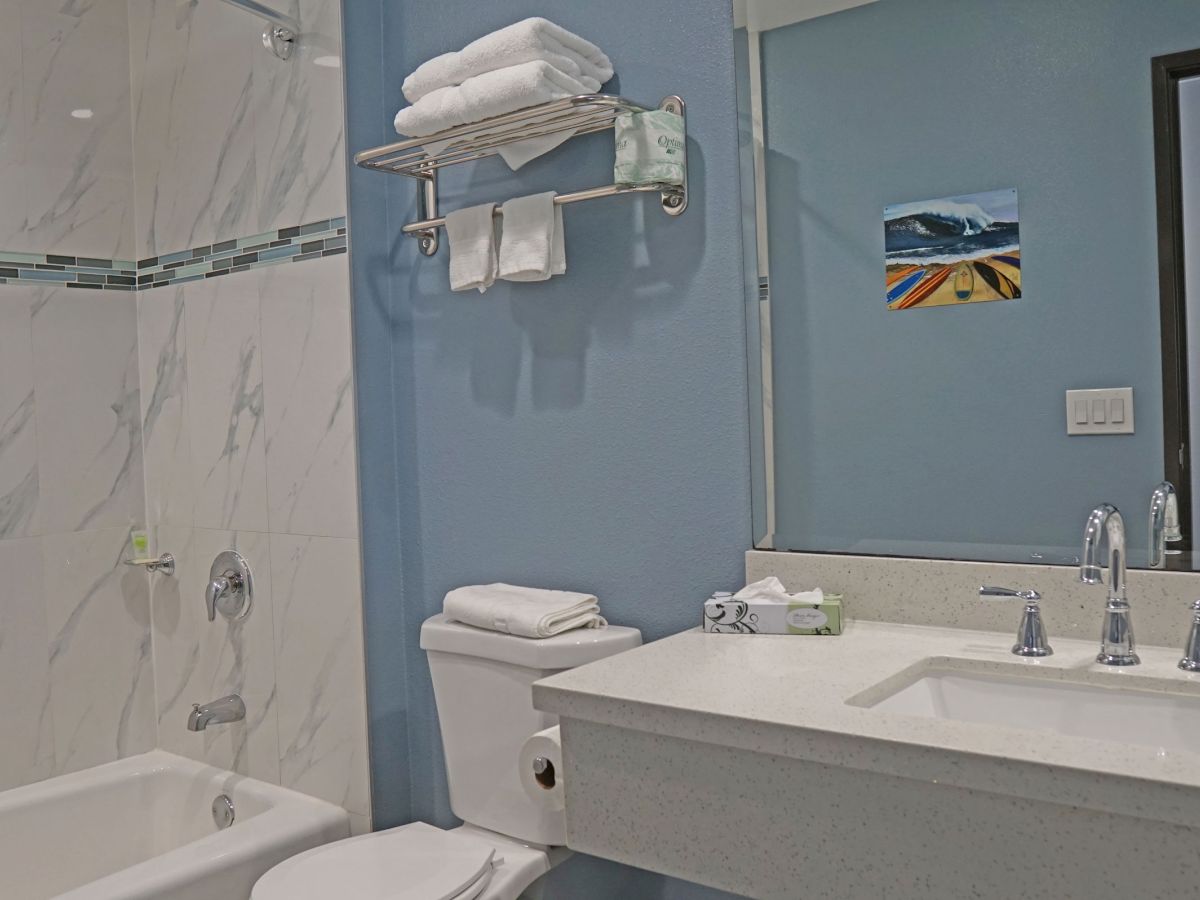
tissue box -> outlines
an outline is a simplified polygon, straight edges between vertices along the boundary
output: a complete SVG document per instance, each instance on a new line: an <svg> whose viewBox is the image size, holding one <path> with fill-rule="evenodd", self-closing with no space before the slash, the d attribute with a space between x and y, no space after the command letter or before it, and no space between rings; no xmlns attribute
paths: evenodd
<svg viewBox="0 0 1200 900"><path fill-rule="evenodd" d="M735 600L731 594L714 594L704 605L703 631L713 633L815 635L838 635L842 633L842 595L826 594L821 604Z"/></svg>

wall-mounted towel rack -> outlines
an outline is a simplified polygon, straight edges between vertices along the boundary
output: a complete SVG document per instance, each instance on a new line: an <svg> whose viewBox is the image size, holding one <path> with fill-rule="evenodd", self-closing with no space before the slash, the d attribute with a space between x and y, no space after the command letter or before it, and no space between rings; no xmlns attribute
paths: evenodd
<svg viewBox="0 0 1200 900"><path fill-rule="evenodd" d="M568 132L573 136L607 130L613 127L617 116L624 112L643 112L650 108L613 95L587 94L562 99L435 133L359 152L355 156L355 163L365 168L413 177L422 181L418 196L419 220L402 226L403 233L418 238L421 251L428 256L436 254L439 245L438 231L446 222L438 211L437 172L444 167L495 155L502 146L531 138ZM560 195L554 201L559 205L629 193L659 192L663 211L672 216L680 215L687 207L687 183L682 184L607 185ZM685 103L679 96L667 96L657 107L685 116Z"/></svg>

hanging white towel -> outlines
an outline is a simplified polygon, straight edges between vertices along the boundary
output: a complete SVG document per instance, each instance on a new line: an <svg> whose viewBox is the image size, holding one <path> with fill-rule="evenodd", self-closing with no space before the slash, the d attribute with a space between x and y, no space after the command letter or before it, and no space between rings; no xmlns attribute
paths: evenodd
<svg viewBox="0 0 1200 900"><path fill-rule="evenodd" d="M575 34L543 18L533 17L498 30L473 41L461 50L444 54L424 63L405 79L402 89L405 96L412 104L438 89L463 83L468 79L500 68L538 60L548 63L565 74L581 80L580 76L595 82L598 87L613 76L612 62L598 47Z"/></svg>
<svg viewBox="0 0 1200 900"><path fill-rule="evenodd" d="M503 229L500 246L498 275L502 279L519 282L545 281L553 275L565 274L566 268L561 206L554 204L555 191L511 199L503 204Z"/></svg>
<svg viewBox="0 0 1200 900"><path fill-rule="evenodd" d="M444 612L447 618L478 627L530 638L545 638L577 628L603 627L608 623L599 613L598 600L594 595L554 590L521 587L500 583L458 588L447 593L444 600Z"/></svg>
<svg viewBox="0 0 1200 900"><path fill-rule="evenodd" d="M472 78L460 85L438 89L397 113L394 124L397 132L402 135L418 137L566 97L593 92L599 85L593 80L580 80L565 74L543 61L535 61L495 70ZM499 152L515 170L532 158L553 149L570 137L569 132L504 145ZM448 143L441 142L425 147L431 153L440 152Z"/></svg>
<svg viewBox="0 0 1200 900"><path fill-rule="evenodd" d="M494 216L495 203L489 203L453 211L446 215L446 230L450 252L449 274L452 291L465 291L474 288L482 293L495 282L497 270L497 259Z"/></svg>

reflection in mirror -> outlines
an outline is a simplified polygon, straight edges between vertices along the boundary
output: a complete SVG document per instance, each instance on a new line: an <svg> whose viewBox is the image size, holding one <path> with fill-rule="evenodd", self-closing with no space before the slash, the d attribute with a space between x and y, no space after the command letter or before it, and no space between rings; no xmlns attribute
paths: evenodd
<svg viewBox="0 0 1200 900"><path fill-rule="evenodd" d="M1183 246L1191 247L1190 267L1200 261L1183 228L1200 210L1200 105L1182 109L1200 90L1176 71L1168 94L1177 127L1171 132L1155 108L1151 60L1200 47L1195 0L1100 0L1086 4L1065 0L737 0L735 5L752 384L756 547L789 550L1076 564L1087 513L1103 501L1119 507L1130 527L1130 565L1148 565L1152 492L1166 478L1176 483L1183 540L1166 542L1168 567L1186 567L1192 533L1188 380L1186 321L1200 328L1200 312L1185 317ZM1160 298L1160 246L1180 247L1179 272ZM1164 199L1164 168L1176 158L1175 200ZM1183 212L1163 216L1163 202Z"/></svg>

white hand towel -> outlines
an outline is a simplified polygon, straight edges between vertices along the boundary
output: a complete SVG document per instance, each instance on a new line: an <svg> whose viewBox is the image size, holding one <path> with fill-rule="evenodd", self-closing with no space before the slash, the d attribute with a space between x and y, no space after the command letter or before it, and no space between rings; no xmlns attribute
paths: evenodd
<svg viewBox="0 0 1200 900"><path fill-rule="evenodd" d="M608 623L599 613L598 599L593 595L563 591L529 588L497 583L463 587L450 591L444 598L444 612L447 618L478 627L530 638L544 638L582 627L603 627Z"/></svg>
<svg viewBox="0 0 1200 900"><path fill-rule="evenodd" d="M450 252L449 274L452 291L464 291L476 288L481 294L494 283L497 271L497 259L494 217L495 203L489 203L450 212L446 216L446 229Z"/></svg>
<svg viewBox="0 0 1200 900"><path fill-rule="evenodd" d="M402 89L405 97L413 103L440 88L461 84L468 79L499 68L539 60L545 61L567 75L577 77L583 76L596 82L596 89L613 76L613 68L610 60L598 47L569 31L543 18L534 16L479 38L459 51L444 54L424 63L405 79Z"/></svg>
<svg viewBox="0 0 1200 900"><path fill-rule="evenodd" d="M555 191L511 199L503 204L503 227L499 255L498 277L506 280L520 282L545 281L553 275L565 274L566 268L561 207L554 203Z"/></svg>
<svg viewBox="0 0 1200 900"><path fill-rule="evenodd" d="M398 112L394 123L397 132L402 135L418 137L554 100L595 91L598 83L588 80L578 80L540 60L500 69L474 77L460 85L438 89ZM570 137L569 132L504 145L499 152L515 170L532 158L553 149ZM430 153L440 152L448 143L439 142L426 147Z"/></svg>

